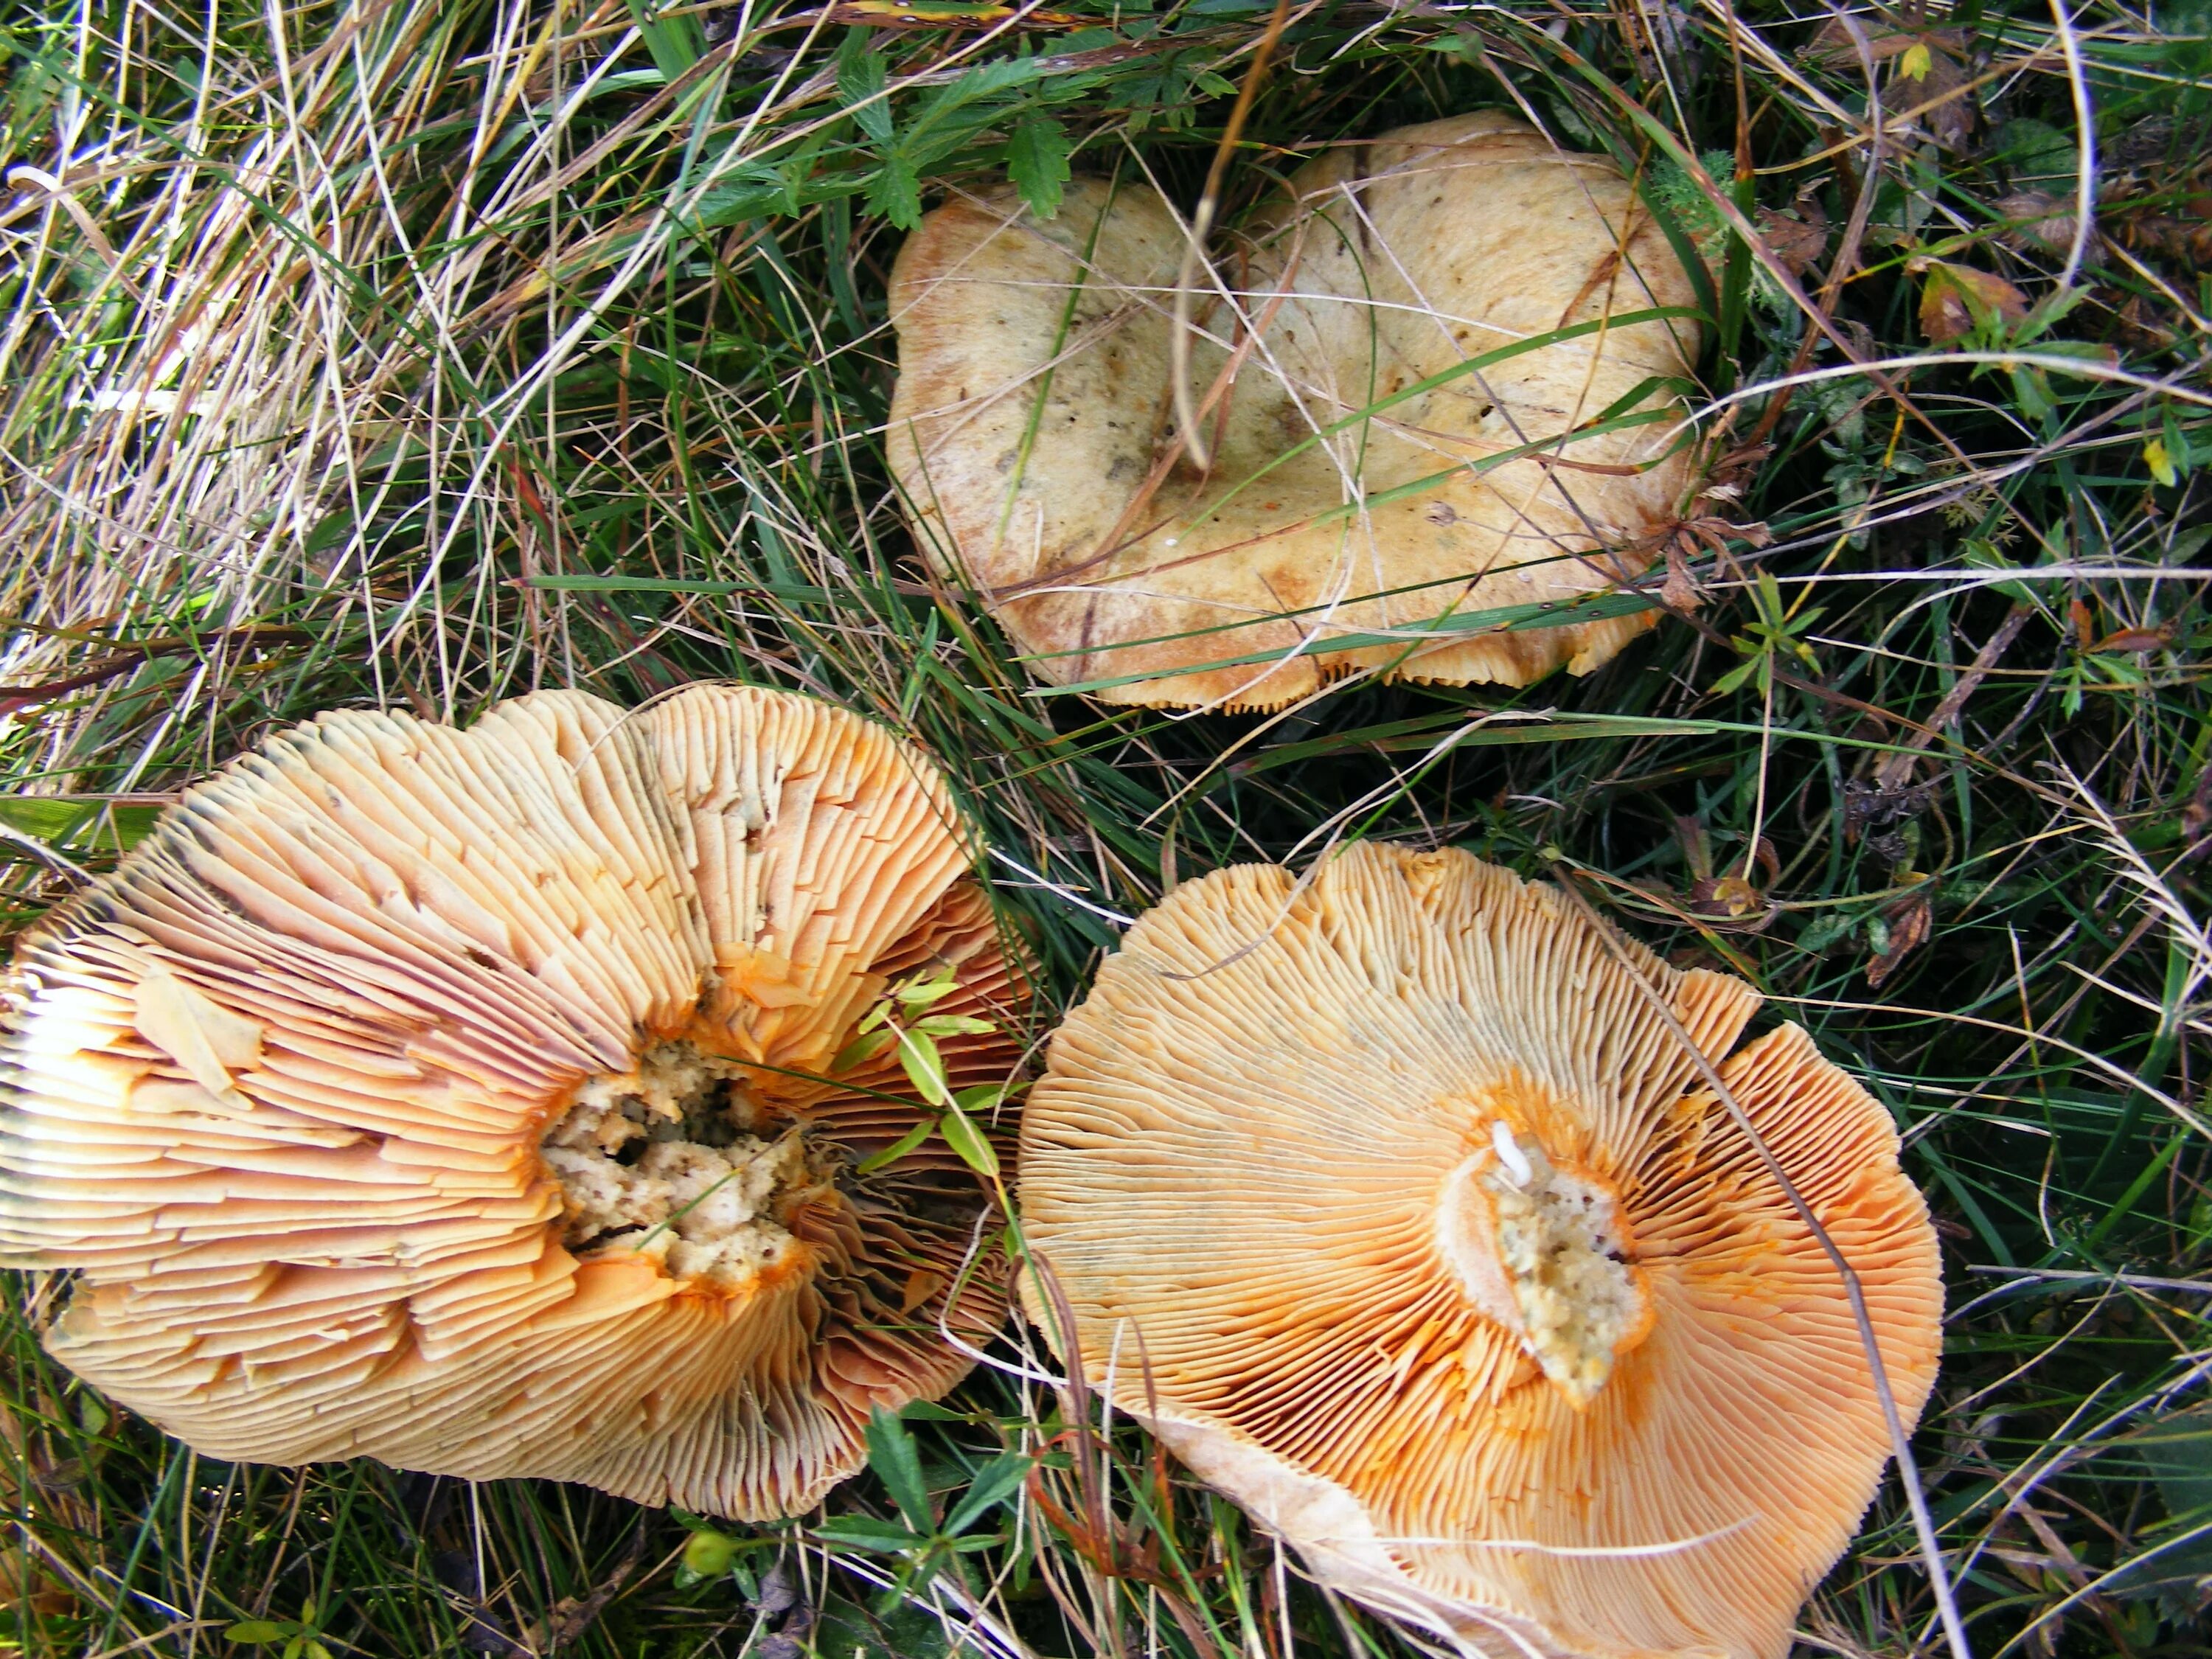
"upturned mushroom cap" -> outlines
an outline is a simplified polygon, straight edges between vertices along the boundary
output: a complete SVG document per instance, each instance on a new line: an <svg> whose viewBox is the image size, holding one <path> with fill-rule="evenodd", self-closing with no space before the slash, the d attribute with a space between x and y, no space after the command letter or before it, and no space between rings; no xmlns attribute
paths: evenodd
<svg viewBox="0 0 2212 1659"><path fill-rule="evenodd" d="M754 688L695 687L635 716L582 694L547 692L498 706L465 732L398 714L334 713L278 737L188 794L120 868L24 937L0 1049L0 1249L12 1265L75 1269L74 1295L45 1340L76 1373L209 1455L288 1464L354 1455L471 1479L530 1475L585 1482L632 1498L757 1519L802 1510L859 1464L870 1409L942 1394L969 1369L939 1325L980 1337L1004 1316L988 1276L960 1278L984 1194L940 1140L865 1179L853 1167L917 1121L893 1054L823 1079L855 1022L893 982L950 968L959 988L934 1009L1018 1024L1028 981L1003 948L945 785L923 757L864 719L809 699ZM1020 1038L1009 1031L946 1042L956 1083L1004 1079Z"/></svg>
<svg viewBox="0 0 2212 1659"><path fill-rule="evenodd" d="M1201 419L1211 469L1201 477L1176 432L1170 368L1175 288L1187 242L1172 210L1147 185L1076 180L1054 220L1039 223L1007 190L951 201L928 215L897 256L890 295L901 349L889 454L921 545L939 568L976 586L1042 677L1121 703L1279 707L1355 668L1427 681L1527 683L1560 665L1589 672L1655 619L1651 611L1509 632L1463 619L1505 607L1565 605L1642 572L1653 556L1636 543L1670 520L1693 480L1693 454L1674 428L1700 331L1686 316L1613 325L1615 316L1696 304L1689 276L1610 161L1565 153L1510 117L1486 113L1403 129L1307 164L1218 266L1236 285L1256 339L1220 303L1197 305L1190 395L1201 399L1233 350L1241 354L1224 422ZM1468 360L1582 324L1582 332L1469 369Z"/></svg>
<svg viewBox="0 0 2212 1659"><path fill-rule="evenodd" d="M1871 1497L1890 1446L1842 1279L1634 980L1653 988L1707 1056L1859 1278L1900 1413L1915 1421L1936 1370L1942 1291L1933 1231L1886 1114L1790 1024L1735 1047L1760 999L1735 977L1668 969L1632 945L1632 974L1557 895L1464 854L1357 845L1300 891L1280 868L1238 866L1185 885L1139 921L1054 1042L1022 1121L1024 1231L1072 1304L1081 1364L1194 1471L1297 1547L1321 1580L1481 1655L1781 1656L1801 1601L1839 1554ZM1030 1316L1054 1328L1032 1282Z"/></svg>

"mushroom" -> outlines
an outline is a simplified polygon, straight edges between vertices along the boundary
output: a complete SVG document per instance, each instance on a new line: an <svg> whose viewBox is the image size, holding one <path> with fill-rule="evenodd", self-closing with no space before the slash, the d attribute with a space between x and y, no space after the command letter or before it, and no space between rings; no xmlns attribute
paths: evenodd
<svg viewBox="0 0 2212 1659"><path fill-rule="evenodd" d="M757 688L698 686L634 715L586 695L548 691L497 706L465 732L395 714L337 712L278 736L187 794L119 868L27 933L17 951L0 1054L0 1249L12 1265L74 1270L74 1293L44 1340L76 1373L208 1455L288 1464L365 1453L400 1467L474 1478L530 1475L584 1482L636 1500L752 1519L797 1512L860 1465L871 1409L942 1395L969 1368L943 1331L981 1340L1005 1312L988 1273L964 1273L986 1194L940 1139L865 1177L857 1166L918 1122L894 1051L835 1070L852 1030L888 992L926 976L957 984L932 1011L1007 1025L1030 995L1020 953L1003 941L945 781L920 754L866 720L811 699ZM955 1085L1005 1079L1021 1037L1004 1029L945 1040Z"/></svg>
<svg viewBox="0 0 2212 1659"><path fill-rule="evenodd" d="M1356 670L1427 682L1527 684L1560 665L1587 674L1651 623L1658 614L1633 596L1597 602L1559 626L1547 616L1642 573L1697 471L1679 405L1701 341L1690 276L1611 161L1563 152L1522 122L1489 112L1401 129L1307 163L1254 219L1194 311L1186 391L1196 429L1176 428L1176 287L1188 244L1174 210L1143 183L1075 180L1054 220L1041 222L1006 189L953 199L928 215L896 257L890 294L900 345L889 456L920 544L938 570L975 586L1041 677L1115 702L1260 709L1284 705Z"/></svg>
<svg viewBox="0 0 2212 1659"><path fill-rule="evenodd" d="M1844 1280L1659 1009L1664 1007L1711 1065L1856 1276L1900 1418L1914 1422L1936 1370L1942 1294L1934 1231L1887 1114L1790 1024L1735 1047L1761 999L1732 975L1674 969L1584 921L1558 895L1463 854L1355 844L1304 884L1272 866L1235 866L1182 886L1137 923L1054 1042L1021 1125L1025 1237L1065 1298L1024 1279L1030 1316L1191 1469L1299 1550L1319 1580L1480 1655L1618 1659L1660 1654L1781 1659L1801 1601L1839 1554L1873 1493L1891 1443Z"/></svg>

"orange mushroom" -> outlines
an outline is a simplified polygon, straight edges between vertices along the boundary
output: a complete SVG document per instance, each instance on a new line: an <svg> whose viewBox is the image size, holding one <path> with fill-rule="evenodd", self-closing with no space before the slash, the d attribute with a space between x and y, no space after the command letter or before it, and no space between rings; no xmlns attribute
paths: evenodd
<svg viewBox="0 0 2212 1659"><path fill-rule="evenodd" d="M898 254L890 290L900 361L889 437L890 461L923 551L939 570L974 586L1043 678L1116 702L1249 708L1279 707L1355 670L1421 681L1527 683L1561 665L1588 673L1656 619L1648 605L1612 600L1561 623L1552 614L1643 572L1695 479L1680 404L1701 342L1689 274L1609 159L1565 153L1516 119L1488 112L1402 129L1309 162L1218 261L1236 303L1208 287L1181 331L1175 301L1187 240L1169 204L1143 183L1076 180L1054 219L1040 223L1006 189L951 201L930 214ZM1177 334L1191 346L1185 386L1176 386Z"/></svg>
<svg viewBox="0 0 2212 1659"><path fill-rule="evenodd" d="M1658 1008L1666 1008L1710 1062L1858 1279L1899 1412L1912 1423L1936 1376L1942 1297L1935 1237L1887 1114L1790 1024L1736 1046L1760 999L1740 979L1678 970L1589 925L1557 895L1467 855L1360 844L1301 886L1284 869L1243 866L1184 885L1139 921L1055 1039L1021 1127L1026 1237L1065 1293L1075 1328L1054 1338L1195 1473L1299 1549L1319 1580L1478 1654L1619 1659L1662 1654L1782 1659L1800 1603L1844 1547L1891 1449L1880 1400L1841 1276ZM1054 1329L1033 1283L1031 1317Z"/></svg>
<svg viewBox="0 0 2212 1659"><path fill-rule="evenodd" d="M957 982L937 1009L1002 1028L946 1040L956 1083L1002 1080L1015 1063L1028 982L969 869L974 849L935 769L881 727L815 700L754 688L696 687L634 716L581 694L547 692L498 706L465 732L398 714L336 713L277 737L187 795L118 871L33 927L17 949L0 1056L0 1245L10 1264L74 1270L75 1291L45 1340L80 1376L210 1455L289 1464L364 1453L400 1466L476 1478L531 1475L581 1481L636 1499L757 1519L800 1510L860 1465L870 1411L944 1393L969 1366L939 1328L980 1340L1004 1316L989 1278L962 1275L985 1194L940 1140L866 1176L856 1167L918 1122L894 1054L836 1068L841 1046L885 992L924 975Z"/></svg>

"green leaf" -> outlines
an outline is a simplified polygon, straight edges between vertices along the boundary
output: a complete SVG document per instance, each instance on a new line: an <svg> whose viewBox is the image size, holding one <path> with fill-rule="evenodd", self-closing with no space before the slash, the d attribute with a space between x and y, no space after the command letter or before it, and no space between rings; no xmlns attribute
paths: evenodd
<svg viewBox="0 0 2212 1659"><path fill-rule="evenodd" d="M1738 690L1760 668L1765 658L1763 653L1753 655L1723 676L1712 687L1711 696L1723 696Z"/></svg>
<svg viewBox="0 0 2212 1659"><path fill-rule="evenodd" d="M946 1517L942 1530L947 1535L961 1534L991 1509L1011 1499L1022 1486L1035 1460L1024 1454L1008 1452L992 1461L977 1472L967 1492Z"/></svg>
<svg viewBox="0 0 2212 1659"><path fill-rule="evenodd" d="M0 796L0 824L47 842L58 842L74 835L89 816L89 810L82 804L50 797Z"/></svg>
<svg viewBox="0 0 2212 1659"><path fill-rule="evenodd" d="M957 980L947 971L933 975L918 975L892 989L890 995L902 1006L911 1008L927 1008L959 988Z"/></svg>
<svg viewBox="0 0 2212 1659"><path fill-rule="evenodd" d="M924 1100L933 1106L948 1107L952 1103L944 1060L933 1038L909 1032L902 1035L899 1046L899 1059L908 1079Z"/></svg>
<svg viewBox="0 0 2212 1659"><path fill-rule="evenodd" d="M833 1057L829 1070L831 1075L842 1074L876 1057L897 1040L897 1032L878 1029L857 1036L838 1050Z"/></svg>
<svg viewBox="0 0 2212 1659"><path fill-rule="evenodd" d="M856 1173L865 1176L897 1162L920 1147L937 1127L933 1121L925 1119L890 1145L863 1159L856 1165Z"/></svg>
<svg viewBox="0 0 2212 1659"><path fill-rule="evenodd" d="M668 82L677 80L696 63L705 50L704 36L697 18L687 12L665 18L653 17L654 7L645 0L629 0L629 9L658 70Z"/></svg>
<svg viewBox="0 0 2212 1659"><path fill-rule="evenodd" d="M840 94L860 129L878 145L888 145L892 140L893 119L888 100L879 96L887 82L887 64L882 54L865 47L865 36L857 31L848 40L846 49L840 53L837 78Z"/></svg>
<svg viewBox="0 0 2212 1659"><path fill-rule="evenodd" d="M101 801L65 797L0 795L0 824L60 848L74 845L101 849L127 850L150 832L160 815L160 808L149 805L110 805Z"/></svg>
<svg viewBox="0 0 2212 1659"><path fill-rule="evenodd" d="M934 1531L935 1522L929 1506L927 1486L915 1442L896 1414L879 1406L873 1409L866 1432L869 1467L878 1474L909 1527L925 1537Z"/></svg>
<svg viewBox="0 0 2212 1659"><path fill-rule="evenodd" d="M955 1091L954 1104L964 1113L986 1114L994 1110L1005 1100L1010 1091L1006 1085L981 1085Z"/></svg>
<svg viewBox="0 0 2212 1659"><path fill-rule="evenodd" d="M258 1619L237 1622L227 1627L223 1633L227 1640L238 1643L263 1644L288 1640L301 1634L301 1626L293 1621L279 1621Z"/></svg>
<svg viewBox="0 0 2212 1659"><path fill-rule="evenodd" d="M971 1170L986 1179L997 1177L1001 1168L994 1148L976 1125L956 1106L950 1108L939 1125L949 1146Z"/></svg>
<svg viewBox="0 0 2212 1659"><path fill-rule="evenodd" d="M1771 570L1762 567L1757 571L1755 597L1757 607L1763 618L1772 624L1779 625L1785 614L1785 609L1778 583Z"/></svg>
<svg viewBox="0 0 2212 1659"><path fill-rule="evenodd" d="M896 228L910 230L921 224L920 178L912 162L901 155L892 154L884 157L883 166L869 184L865 193L869 204Z"/></svg>
<svg viewBox="0 0 2212 1659"><path fill-rule="evenodd" d="M899 1553L926 1547L929 1540L894 1522L862 1516L836 1516L821 1522L812 1529L814 1536L826 1542L884 1553Z"/></svg>
<svg viewBox="0 0 2212 1659"><path fill-rule="evenodd" d="M1993 543L1984 538L1971 538L1963 544L1964 562L1972 569L2012 569L2020 568ZM1997 592L2018 603L2036 604L2036 595L2029 584L2015 581L1999 581L1990 585Z"/></svg>
<svg viewBox="0 0 2212 1659"><path fill-rule="evenodd" d="M1056 119L1043 114L1025 116L1016 124L1007 147L1006 162L1010 177L1035 217L1048 220L1055 216L1063 197L1063 187L1071 177L1071 146L1064 126Z"/></svg>
<svg viewBox="0 0 2212 1659"><path fill-rule="evenodd" d="M2045 421L2056 413L2057 405L2051 392L2048 378L2037 368L2015 365L2011 371L2011 380L2015 400L2025 412L2038 422Z"/></svg>
<svg viewBox="0 0 2212 1659"><path fill-rule="evenodd" d="M937 1403L925 1401L914 1401L903 1407L899 1413L902 1420L910 1422L918 1420L964 1422L972 1421L971 1414L947 1408Z"/></svg>
<svg viewBox="0 0 2212 1659"><path fill-rule="evenodd" d="M908 1029L915 1035L939 1037L963 1035L980 1035L992 1033L997 1028L992 1022L969 1016L948 1015L932 1015L914 1022Z"/></svg>

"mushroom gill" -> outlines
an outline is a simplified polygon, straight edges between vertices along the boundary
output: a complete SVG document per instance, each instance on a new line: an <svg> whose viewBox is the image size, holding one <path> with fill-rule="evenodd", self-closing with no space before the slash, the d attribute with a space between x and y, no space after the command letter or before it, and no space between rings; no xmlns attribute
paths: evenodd
<svg viewBox="0 0 2212 1659"><path fill-rule="evenodd" d="M1662 1653L1781 1659L1800 1603L1847 1543L1890 1450L1881 1410L1842 1279L1653 1003L1654 993L1711 1064L1860 1280L1899 1411L1912 1422L1935 1378L1942 1296L1933 1231L1887 1115L1792 1024L1740 1042L1760 999L1735 977L1675 969L1589 926L1557 896L1467 855L1358 844L1299 886L1285 870L1243 866L1185 884L1139 921L1060 1032L1023 1115L1021 1194L1028 1241L1066 1293L1075 1329L1055 1333L1033 1285L1030 1313L1097 1380L1118 1350L1115 1406L1146 1421L1188 1467L1300 1549L1322 1580L1475 1653L1618 1659Z"/></svg>
<svg viewBox="0 0 2212 1659"><path fill-rule="evenodd" d="M278 736L188 794L120 868L27 933L17 951L0 1055L0 1248L12 1264L75 1270L75 1289L46 1345L84 1378L210 1455L287 1463L358 1454L468 1478L541 1475L725 1516L764 1518L802 1510L859 1464L870 1410L944 1393L969 1369L939 1328L980 1340L1004 1314L989 1272L962 1273L986 1194L940 1139L866 1177L857 1167L918 1121L895 1056L832 1070L854 1024L890 988L924 974L957 982L939 1007L1000 1028L945 1042L956 1084L1003 1081L1017 1061L1029 981L969 869L973 848L935 769L884 729L818 701L754 688L699 686L633 715L584 695L550 691L498 706L465 732L396 714L338 712Z"/></svg>

